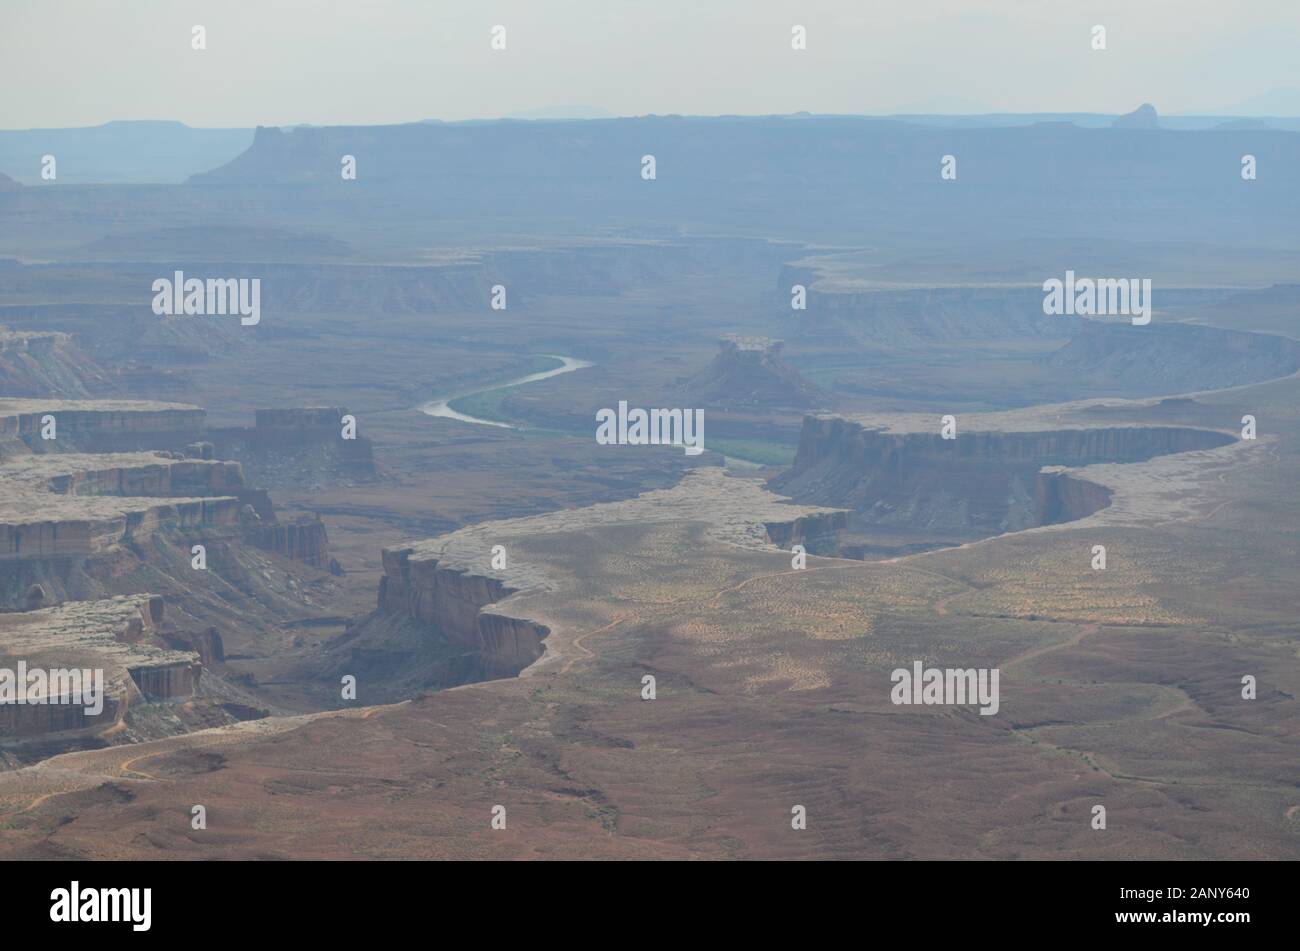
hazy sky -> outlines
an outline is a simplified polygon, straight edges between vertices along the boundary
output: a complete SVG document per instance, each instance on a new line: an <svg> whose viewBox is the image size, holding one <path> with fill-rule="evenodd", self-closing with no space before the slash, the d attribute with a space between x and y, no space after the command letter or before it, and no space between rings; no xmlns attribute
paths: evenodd
<svg viewBox="0 0 1300 951"><path fill-rule="evenodd" d="M820 112L847 113L1033 111L1125 112L1148 100L1162 112L1217 112L1252 99L1250 112L1300 115L1299 0L1130 0L1091 3L1078 0L318 0L0 0L0 129L92 125L115 119L175 119L198 126L376 123L497 116L577 104L619 115ZM498 23L507 28L507 51L490 50L490 30ZM808 28L808 50L790 50L792 24ZM1108 50L1090 49L1092 25L1107 27ZM207 50L191 49L192 25L207 27Z"/></svg>

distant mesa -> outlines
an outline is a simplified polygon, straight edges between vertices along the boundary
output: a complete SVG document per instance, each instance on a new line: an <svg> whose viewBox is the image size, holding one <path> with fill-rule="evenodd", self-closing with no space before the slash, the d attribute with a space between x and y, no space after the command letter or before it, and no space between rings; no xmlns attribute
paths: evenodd
<svg viewBox="0 0 1300 951"><path fill-rule="evenodd" d="M1158 116L1154 107L1148 103L1143 103L1134 111L1116 118L1111 124L1113 128L1145 129L1159 129Z"/></svg>
<svg viewBox="0 0 1300 951"><path fill-rule="evenodd" d="M690 378L687 385L691 399L703 405L776 407L805 409L825 402L825 395L783 362L781 354L783 341L765 337L728 334L720 339L718 353L708 367Z"/></svg>
<svg viewBox="0 0 1300 951"><path fill-rule="evenodd" d="M177 121L143 121L114 121L91 127L0 130L0 168L26 186L100 184L177 184L192 174L226 163L248 148L253 136L250 128L193 128ZM43 181L44 164L38 160L47 153L58 157L58 182ZM75 204L86 199L71 196L65 200ZM1 184L0 191L11 190Z"/></svg>
<svg viewBox="0 0 1300 951"><path fill-rule="evenodd" d="M18 182L3 173L0 173L0 192L18 191L23 189L23 186Z"/></svg>

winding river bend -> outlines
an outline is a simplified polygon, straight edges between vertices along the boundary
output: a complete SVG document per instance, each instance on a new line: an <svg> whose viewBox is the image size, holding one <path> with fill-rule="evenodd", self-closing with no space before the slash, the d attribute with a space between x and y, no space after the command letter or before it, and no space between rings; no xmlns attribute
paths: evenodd
<svg viewBox="0 0 1300 951"><path fill-rule="evenodd" d="M567 356L545 354L541 355L562 361L562 365L545 371L537 372L504 382L455 393L419 406L419 410L427 415L451 419L467 423L513 429L518 427L499 421L483 419L459 412L451 408L450 403L456 400L482 393L514 387L549 378L595 365L590 362Z"/></svg>

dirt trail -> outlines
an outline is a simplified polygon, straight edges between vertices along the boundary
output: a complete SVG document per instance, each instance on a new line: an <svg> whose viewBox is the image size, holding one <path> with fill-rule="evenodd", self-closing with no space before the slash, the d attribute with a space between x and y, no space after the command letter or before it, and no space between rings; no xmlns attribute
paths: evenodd
<svg viewBox="0 0 1300 951"><path fill-rule="evenodd" d="M1099 623L1083 623L1077 632L1067 640L1038 646L1015 656L1001 665L1003 669L1027 662L1038 657L1061 650L1076 646L1086 637L1096 633L1100 627Z"/></svg>
<svg viewBox="0 0 1300 951"><path fill-rule="evenodd" d="M29 799L20 811L29 811L51 797L93 787L105 782L134 782L157 781L160 777L132 767L139 762L167 755L179 750L215 748L240 742L251 736L268 736L297 729L317 719L336 717L366 717L382 707L365 707L246 721L142 743L64 753L17 770L0 773L0 801Z"/></svg>

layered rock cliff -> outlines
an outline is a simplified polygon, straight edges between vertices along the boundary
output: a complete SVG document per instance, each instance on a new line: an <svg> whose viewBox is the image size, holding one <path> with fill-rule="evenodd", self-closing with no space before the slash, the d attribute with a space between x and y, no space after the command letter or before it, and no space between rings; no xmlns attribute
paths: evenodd
<svg viewBox="0 0 1300 951"><path fill-rule="evenodd" d="M285 557L326 570L331 565L326 527L318 516L303 516L291 519L267 522L259 521L247 528L246 535L258 547L275 552Z"/></svg>
<svg viewBox="0 0 1300 951"><path fill-rule="evenodd" d="M64 452L69 451L102 452L175 448L200 438L205 416L203 409L182 404L108 400L83 401L0 398L0 442L16 441L17 445L0 448L0 457L18 452ZM47 417L54 417L54 439L44 438Z"/></svg>
<svg viewBox="0 0 1300 951"><path fill-rule="evenodd" d="M471 573L461 568L448 568L431 558L412 559L413 548L382 550L384 573L380 581L378 605L380 611L412 618L422 623L454 645L480 656L484 677L514 676L543 655L543 641L550 631L545 625L521 618L511 617L483 610L516 591L498 579Z"/></svg>
<svg viewBox="0 0 1300 951"><path fill-rule="evenodd" d="M238 462L182 457L175 452L93 454L62 452L14 456L0 463L0 607L21 607L32 584L41 584L52 601L93 597L115 590L102 584L150 564L152 571L170 573L178 582L190 574L191 545L203 542L211 570L225 563L229 581L245 575L253 584L260 573L232 572L241 558L229 553L231 546L252 545L323 570L331 566L326 528L317 516L298 516L280 521L265 490L247 488Z"/></svg>
<svg viewBox="0 0 1300 951"><path fill-rule="evenodd" d="M1229 435L1207 430L1169 426L1084 428L1036 431L960 431L955 439L942 439L936 422L933 432L889 432L846 419L806 416L795 461L791 469L771 481L771 487L802 502L840 506L853 510L852 525L914 530L941 531L967 537L995 534L1078 518L1106 505L1109 497L1105 490L1058 473L1042 474L1043 467L1079 467L1102 462L1134 463L1165 454L1220 447L1233 441Z"/></svg>
<svg viewBox="0 0 1300 951"><path fill-rule="evenodd" d="M273 488L287 486L300 487L304 484L322 484L368 478L375 473L371 441L358 433L352 438L343 438L343 417L349 415L346 407L305 407L297 408L256 410L254 427L212 429L207 435L217 456L239 459L249 474L250 481Z"/></svg>
<svg viewBox="0 0 1300 951"><path fill-rule="evenodd" d="M847 528L849 513L845 511L834 511L801 516L788 521L765 522L767 533L773 544L787 550L796 544L803 545L808 553L832 555L837 552L840 532Z"/></svg>
<svg viewBox="0 0 1300 951"><path fill-rule="evenodd" d="M0 615L0 668L15 672L22 663L27 670L71 670L89 673L93 679L82 679L82 696L60 696L55 703L0 702L0 740L29 739L69 733L100 733L120 723L131 708L140 703L189 699L200 681L201 662L197 653L172 649L156 644L165 607L161 598L147 594L84 602L74 602L34 611ZM87 709L85 689L95 682L102 688L103 707L98 713Z"/></svg>

